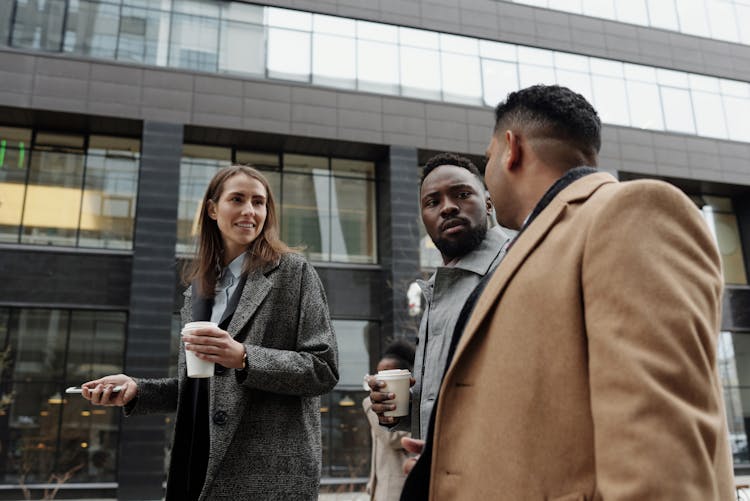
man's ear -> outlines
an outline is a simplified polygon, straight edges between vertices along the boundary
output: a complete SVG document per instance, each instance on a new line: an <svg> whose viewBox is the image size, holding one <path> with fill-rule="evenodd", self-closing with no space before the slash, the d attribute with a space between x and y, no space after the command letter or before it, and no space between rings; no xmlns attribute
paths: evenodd
<svg viewBox="0 0 750 501"><path fill-rule="evenodd" d="M214 220L218 219L217 218L216 204L211 200L209 199L207 202L207 213L210 218Z"/></svg>
<svg viewBox="0 0 750 501"><path fill-rule="evenodd" d="M493 206L489 193L486 189L485 191L485 196L486 212L488 215L492 214Z"/></svg>
<svg viewBox="0 0 750 501"><path fill-rule="evenodd" d="M521 165L522 156L523 154L520 136L515 132L511 130L506 130L504 134L504 139L506 143L504 163L504 167L508 170L514 170Z"/></svg>

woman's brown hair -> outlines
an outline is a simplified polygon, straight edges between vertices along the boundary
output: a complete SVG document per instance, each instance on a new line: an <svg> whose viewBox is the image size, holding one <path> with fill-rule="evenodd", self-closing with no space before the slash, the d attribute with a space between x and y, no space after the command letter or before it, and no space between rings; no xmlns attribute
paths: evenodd
<svg viewBox="0 0 750 501"><path fill-rule="evenodd" d="M218 171L210 181L202 201L201 211L198 222L198 250L195 258L186 268L183 277L186 284L197 280L199 294L205 297L214 297L218 272L222 266L223 241L217 222L208 215L209 200L217 204L222 194L226 181L235 175L244 174L260 182L266 190L266 204L267 212L266 219L260 234L247 248L243 272L248 272L278 261L283 254L294 251L280 239L279 222L275 201L267 179L255 168L245 165L232 165Z"/></svg>

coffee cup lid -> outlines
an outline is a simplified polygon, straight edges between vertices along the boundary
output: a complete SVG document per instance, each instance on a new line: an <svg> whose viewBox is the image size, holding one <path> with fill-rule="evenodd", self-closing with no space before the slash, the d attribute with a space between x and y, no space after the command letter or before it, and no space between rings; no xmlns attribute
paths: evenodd
<svg viewBox="0 0 750 501"><path fill-rule="evenodd" d="M390 370L385 370L377 372L377 376L394 376L407 375L411 375L410 371L406 369L388 369Z"/></svg>

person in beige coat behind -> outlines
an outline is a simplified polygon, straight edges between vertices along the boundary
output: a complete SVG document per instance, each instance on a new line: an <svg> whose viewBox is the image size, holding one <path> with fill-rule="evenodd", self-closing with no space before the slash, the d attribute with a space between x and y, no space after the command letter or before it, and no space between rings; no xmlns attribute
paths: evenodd
<svg viewBox="0 0 750 501"><path fill-rule="evenodd" d="M734 482L722 391L717 368L717 347L723 284L719 251L699 210L688 197L670 184L653 180L621 182L597 168L601 123L594 108L580 95L564 87L538 85L512 93L495 109L495 127L488 150L485 177L500 225L520 230L495 272L469 300L456 325L454 353L442 383L423 454L406 481L403 500L616 501L670 500L703 501L734 499Z"/></svg>
<svg viewBox="0 0 750 501"><path fill-rule="evenodd" d="M363 405L371 430L372 447L371 466L367 489L371 501L395 501L399 499L406 476L403 470L403 463L407 459L407 455L401 444L401 438L412 436L408 431L389 431L388 427L379 424L379 419L377 415L372 409L372 403L369 396L363 400ZM413 371L415 356L415 345L403 339L399 339L389 344L375 370L380 371L395 369L406 369Z"/></svg>

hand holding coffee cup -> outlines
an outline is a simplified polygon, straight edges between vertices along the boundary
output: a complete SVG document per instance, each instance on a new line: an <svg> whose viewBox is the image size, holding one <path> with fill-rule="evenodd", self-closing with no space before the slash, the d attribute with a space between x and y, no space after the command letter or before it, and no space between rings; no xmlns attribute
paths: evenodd
<svg viewBox="0 0 750 501"><path fill-rule="evenodd" d="M188 373L188 377L209 377L213 376L216 363L228 368L242 369L245 365L245 346L231 337L228 332L218 328L217 323L203 321L201 322L191 322L186 324L182 331L182 336L185 346L186 360Z"/></svg>
<svg viewBox="0 0 750 501"><path fill-rule="evenodd" d="M373 411L378 417L381 424L386 425L392 425L398 422L399 417L409 415L410 392L409 388L415 384L415 380L411 376L410 371L405 369L381 370L376 375L367 377L367 382L371 391L370 396Z"/></svg>

